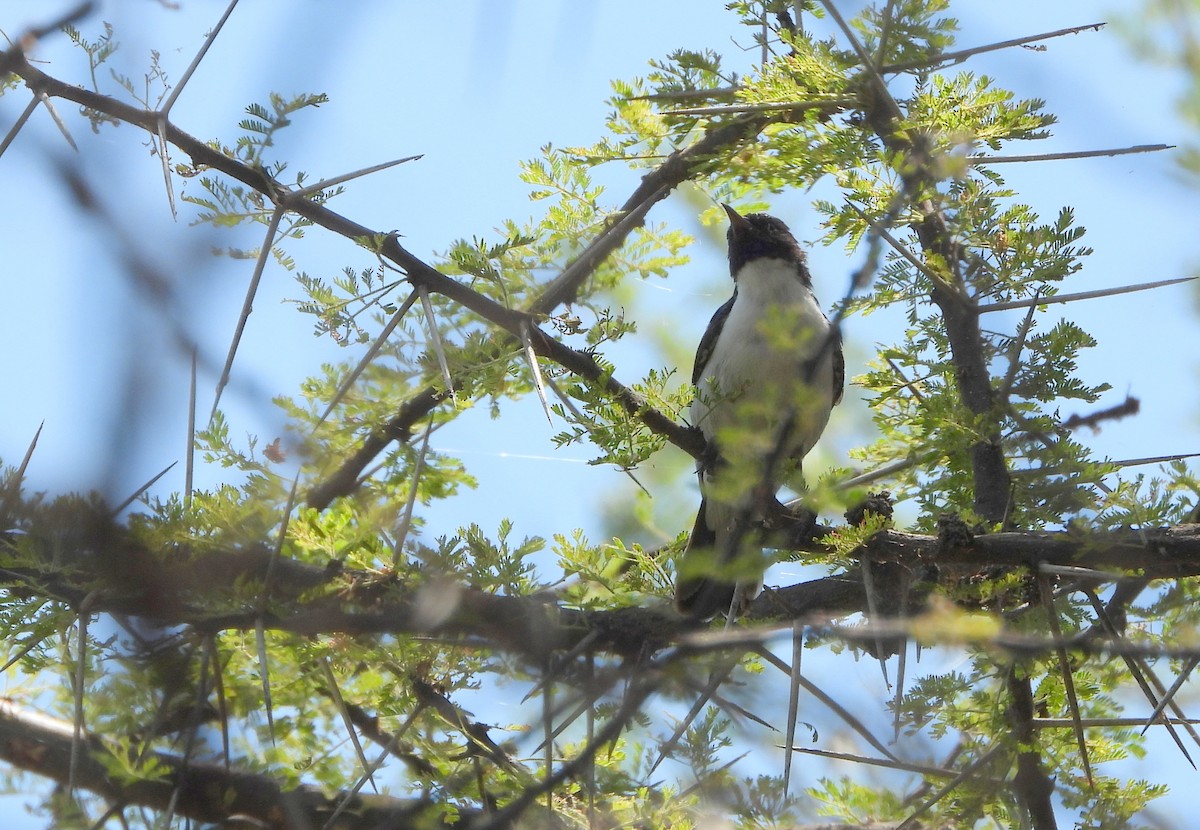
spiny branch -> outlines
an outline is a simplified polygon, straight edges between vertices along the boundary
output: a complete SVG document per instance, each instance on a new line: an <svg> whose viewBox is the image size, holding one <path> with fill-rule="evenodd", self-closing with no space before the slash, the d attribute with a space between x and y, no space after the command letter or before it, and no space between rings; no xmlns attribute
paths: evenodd
<svg viewBox="0 0 1200 830"><path fill-rule="evenodd" d="M555 361L589 381L600 384L626 410L684 450L696 455L702 448L698 438L668 416L652 409L641 397L611 377L591 355L567 347L530 324L574 297L579 287L643 220L649 209L710 160L712 154L757 133L770 119L761 116L738 119L712 129L705 137L668 157L659 167L647 174L623 207L618 219L548 286L527 311L506 308L431 267L400 245L397 236L380 234L280 185L260 168L248 166L221 153L168 122L162 126L154 114L91 91L63 83L20 59L14 69L36 91L70 100L153 133L161 129L166 138L189 155L194 165L212 168L268 196L280 211L291 211L324 228L352 240L384 238L379 253L402 268L415 285L440 293L503 329L507 336L497 343L497 351L520 342L522 327L530 326L530 339L539 355ZM363 471L393 440L408 441L414 426L445 398L446 390L431 386L414 393L387 423L373 431L354 455L307 497L310 506L326 507L335 497L353 492Z"/></svg>

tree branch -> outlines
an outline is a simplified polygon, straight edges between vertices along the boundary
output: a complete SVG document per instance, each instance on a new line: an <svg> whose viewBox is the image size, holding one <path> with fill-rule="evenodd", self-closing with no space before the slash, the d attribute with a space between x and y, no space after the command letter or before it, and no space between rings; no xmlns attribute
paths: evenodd
<svg viewBox="0 0 1200 830"><path fill-rule="evenodd" d="M281 555L275 558L269 546L191 554L176 549L165 562L115 533L84 539L89 556L61 554L74 567L62 572L9 568L0 570L0 580L75 608L90 594L91 612L133 615L166 626L187 624L204 633L254 629L261 615L256 609L222 614L208 613L206 598L240 584L252 590L271 570L270 611L263 619L264 628L310 636L339 633L359 635L400 634L445 637L467 644L478 643L522 655L540 664L551 654L570 650L589 636L589 650L631 656L665 647L697 627L664 607L632 607L606 611L587 611L558 605L548 596L507 596L436 580L415 587L370 571L343 569L337 561L323 567ZM1042 563L1137 573L1137 581L1200 575L1200 523L1172 527L1087 534L1072 532L1013 532L983 535L956 546L934 536L892 531L881 532L855 554L861 561L894 562L916 572L934 565L1035 569ZM862 580L850 572L764 592L747 611L746 620L837 618L866 609ZM817 526L806 548L823 550L812 541L834 530ZM430 607L439 609L436 619L428 615Z"/></svg>
<svg viewBox="0 0 1200 830"><path fill-rule="evenodd" d="M189 155L194 165L212 168L270 197L276 204L352 241L383 238L379 253L402 268L412 283L444 295L504 330L506 336L496 342L496 354L519 339L522 327L530 326L535 351L602 388L629 413L693 456L702 451L702 440L690 430L649 406L645 400L604 371L592 355L570 348L533 326L540 317L574 298L580 286L611 253L617 250L631 231L642 224L649 209L709 161L713 153L755 134L771 119L763 116L735 119L711 129L702 139L668 157L660 166L646 175L622 208L617 219L539 295L527 311L507 308L434 269L400 245L396 234L385 235L357 223L300 194L289 191L261 170L226 156L168 122L164 128L167 139ZM411 396L387 423L373 430L353 456L308 495L308 505L324 509L334 498L353 492L364 469L393 441L408 441L415 425L446 397L446 391L430 385ZM66 99L155 133L161 124L155 114L52 78L17 56L13 70L36 92Z"/></svg>
<svg viewBox="0 0 1200 830"><path fill-rule="evenodd" d="M175 814L203 822L225 823L240 816L272 830L322 826L342 796L327 797L321 788L304 786L286 790L268 776L228 769L222 765L186 763L180 756L159 752L149 753L154 771L154 779L132 780L111 775L108 770L127 766L99 738L87 738L75 769L75 786L97 794L114 803L165 810L173 803ZM0 758L14 767L65 784L70 776L73 724L23 708L12 700L0 699ZM440 805L424 801L377 795L359 795L352 797L353 810L343 811L337 827L343 830L365 830L387 826L400 829L428 827L443 820ZM468 826L477 816L476 810L458 808L458 818L451 826Z"/></svg>

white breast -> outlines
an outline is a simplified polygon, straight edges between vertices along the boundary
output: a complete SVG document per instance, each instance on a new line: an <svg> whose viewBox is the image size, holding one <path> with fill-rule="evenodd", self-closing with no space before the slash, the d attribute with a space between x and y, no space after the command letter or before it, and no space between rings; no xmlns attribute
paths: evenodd
<svg viewBox="0 0 1200 830"><path fill-rule="evenodd" d="M810 450L826 424L832 404L833 370L832 349L827 347L806 388L802 386L810 359L822 346L830 327L811 290L798 279L791 265L778 260L766 259L748 263L738 275L738 294L699 381L698 393L689 413L691 420L711 441L722 428L734 422L774 436L787 410L786 406L771 407L757 415L735 405L737 400L766 398L781 401L800 400L803 404L786 454L799 458ZM736 452L735 448L722 447L722 454ZM745 418L752 417L755 422L747 424ZM773 338L769 327L777 330Z"/></svg>

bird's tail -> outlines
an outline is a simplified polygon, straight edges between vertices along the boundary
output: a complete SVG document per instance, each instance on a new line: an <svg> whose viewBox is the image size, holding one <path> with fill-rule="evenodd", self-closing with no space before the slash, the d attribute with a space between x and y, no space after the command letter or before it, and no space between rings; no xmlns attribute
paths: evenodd
<svg viewBox="0 0 1200 830"><path fill-rule="evenodd" d="M678 563L674 601L674 606L679 613L698 620L709 620L721 613L737 616L761 588L761 580L746 581L727 576L735 563L736 551L742 545L735 545L728 531L722 532L713 529L727 527L728 522L710 520L718 518L708 515L712 511L707 499L703 499L686 547Z"/></svg>

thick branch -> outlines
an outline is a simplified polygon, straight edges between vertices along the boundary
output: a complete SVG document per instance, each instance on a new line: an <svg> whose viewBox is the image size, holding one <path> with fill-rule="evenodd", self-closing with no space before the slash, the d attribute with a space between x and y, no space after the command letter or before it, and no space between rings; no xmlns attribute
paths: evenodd
<svg viewBox="0 0 1200 830"><path fill-rule="evenodd" d="M930 296L941 312L955 368L956 382L960 397L967 410L979 420L982 436L971 447L975 512L986 521L997 525L1005 521L1009 506L1011 477L1002 451L999 425L995 416L992 385L986 362L976 303L961 290L961 280L954 280L955 284L937 283ZM904 129L902 114L880 75L868 64L863 77L865 114L867 121L889 151L901 160L901 173L906 193L918 200L915 206L923 218L912 224L923 250L956 274L964 256L946 222L940 206L932 197L937 183L929 137Z"/></svg>
<svg viewBox="0 0 1200 830"><path fill-rule="evenodd" d="M1023 666L1017 663L1007 670L1005 681L1010 703L1006 715L1012 727L1012 740L1016 747L1016 773L1013 780L1013 785L1020 799L1029 811L1032 827L1036 830L1056 830L1057 824L1052 801L1054 786L1042 763L1036 732L1033 726L1034 705L1031 679Z"/></svg>
<svg viewBox="0 0 1200 830"><path fill-rule="evenodd" d="M319 787L302 787L286 790L268 776L227 769L223 766L183 762L180 756L157 752L152 754L155 779L136 781L111 776L107 770L124 766L100 739L85 738L74 776L75 785L117 804L166 810L178 791L174 807L176 814L203 822L225 823L238 815L270 829L323 826L343 795L326 796ZM27 710L10 700L0 700L0 759L14 767L67 785L70 778L73 724ZM353 795L350 809L343 811L334 827L343 830L391 827L403 830L441 823L438 804L378 795ZM458 822L451 826L466 826L476 817L472 811L460 809Z"/></svg>
<svg viewBox="0 0 1200 830"><path fill-rule="evenodd" d="M66 557L69 561L93 563L95 570L60 572L7 569L0 572L0 580L77 608L87 596L89 610L138 616L165 625L191 625L202 631L253 630L261 617L256 610L217 615L207 612L208 599L232 585L262 582L271 568L271 609L262 622L267 628L301 634L401 634L444 637L519 654L540 662L552 653L572 649L587 637L592 650L630 656L664 647L694 627L663 606L588 612L557 605L548 597L503 596L440 581L414 587L372 572L306 564L281 555L271 564L272 552L266 547L188 555L178 549L164 562L121 538L86 540L91 557ZM1099 534L1018 532L984 535L956 548L935 537L894 531L881 532L858 554L863 560L896 562L915 572L932 564L1035 569L1041 563L1133 572L1141 579L1172 578L1200 575L1200 524ZM834 618L866 609L862 581L851 574L829 577L766 592L751 606L747 619ZM816 535L832 529L817 527Z"/></svg>

